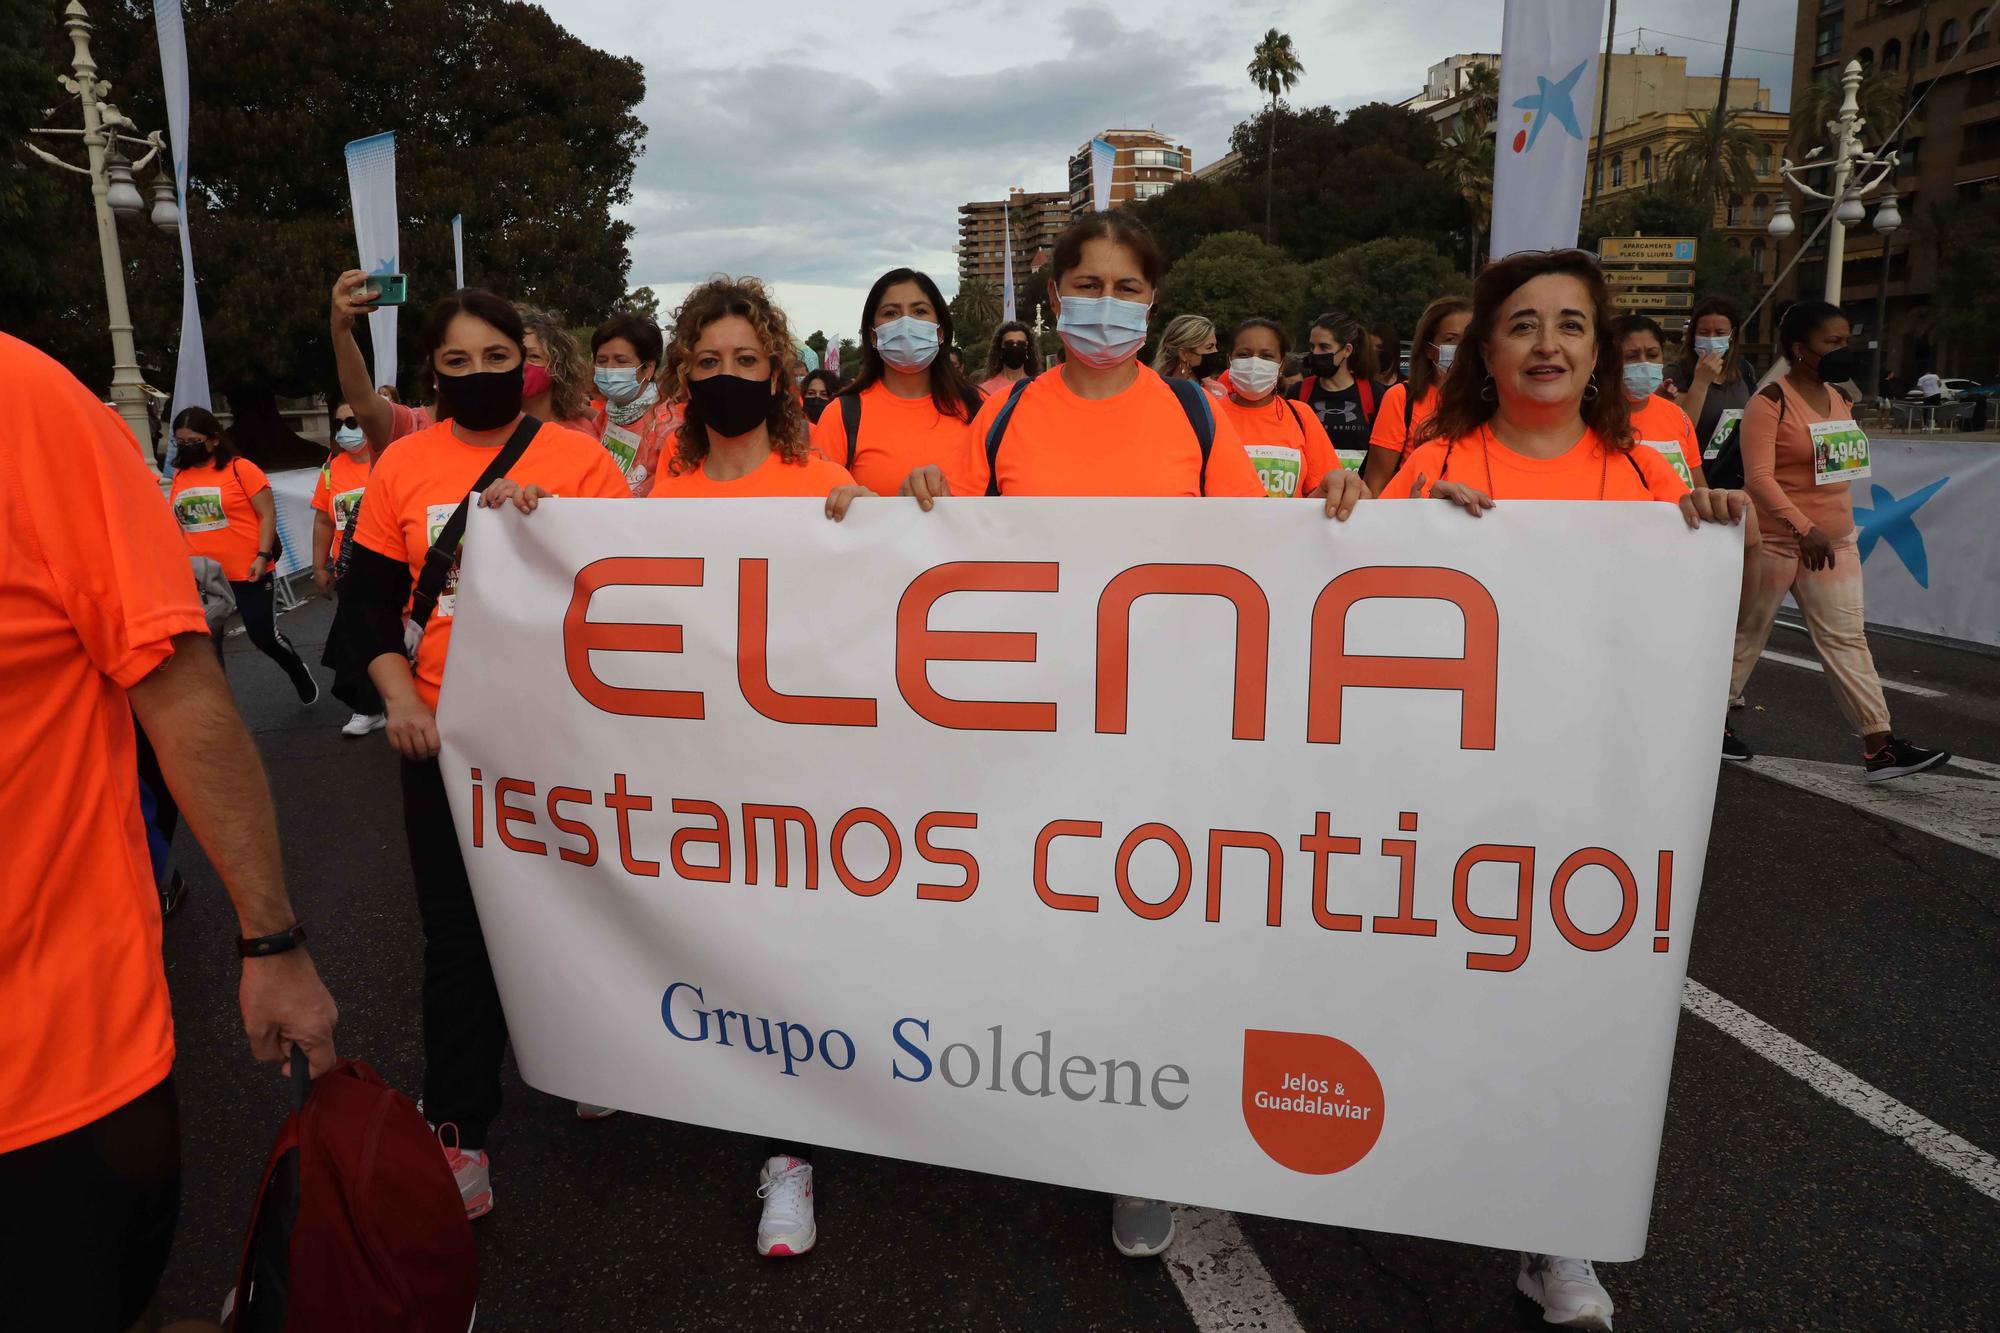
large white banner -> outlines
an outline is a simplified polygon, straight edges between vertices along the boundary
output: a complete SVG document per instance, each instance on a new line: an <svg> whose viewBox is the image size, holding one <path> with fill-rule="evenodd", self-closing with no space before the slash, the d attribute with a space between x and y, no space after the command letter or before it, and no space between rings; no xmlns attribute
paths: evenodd
<svg viewBox="0 0 2000 1333"><path fill-rule="evenodd" d="M154 7L167 113L172 167L179 218L178 234L183 268L183 301L181 331L171 408L173 416L188 406L213 407L205 357L205 342L198 303L190 237L191 216L188 201L189 80L181 0L155 0Z"/></svg>
<svg viewBox="0 0 2000 1333"><path fill-rule="evenodd" d="M1992 647L2000 647L2000 523L2000 444L1887 438L1871 442L1872 477L1853 484L1853 501L1865 581L1865 612L1868 623Z"/></svg>
<svg viewBox="0 0 2000 1333"><path fill-rule="evenodd" d="M401 273L393 133L385 133L349 142L345 148L360 268L371 275ZM396 383L398 307L379 308L367 315L373 350L373 373L377 387Z"/></svg>
<svg viewBox="0 0 2000 1333"><path fill-rule="evenodd" d="M1506 0L1496 134L1490 255L1496 259L1520 250L1573 247L1577 242L1604 27L1604 0Z"/></svg>
<svg viewBox="0 0 2000 1333"><path fill-rule="evenodd" d="M1671 506L1509 502L1477 522L1444 505L1372 503L1338 526L1304 503L1005 499L949 501L927 516L905 502L863 501L837 526L816 501L547 501L535 515L474 511L443 699L444 770L523 1078L547 1092L694 1123L1093 1189L1510 1248L1629 1260L1643 1252L1681 994L1712 810L1740 560L1738 531L1689 531Z"/></svg>

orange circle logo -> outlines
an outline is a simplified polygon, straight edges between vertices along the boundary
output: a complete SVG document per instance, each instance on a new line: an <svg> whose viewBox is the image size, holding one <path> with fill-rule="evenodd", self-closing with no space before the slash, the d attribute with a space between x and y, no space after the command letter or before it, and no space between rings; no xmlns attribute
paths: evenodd
<svg viewBox="0 0 2000 1333"><path fill-rule="evenodd" d="M1245 1030L1242 1102L1244 1119L1253 1138L1267 1155L1284 1167L1304 1174L1330 1174L1349 1168L1366 1156L1381 1135L1384 1112L1384 1091L1378 1075L1364 1056L1349 1044L1324 1034Z"/></svg>

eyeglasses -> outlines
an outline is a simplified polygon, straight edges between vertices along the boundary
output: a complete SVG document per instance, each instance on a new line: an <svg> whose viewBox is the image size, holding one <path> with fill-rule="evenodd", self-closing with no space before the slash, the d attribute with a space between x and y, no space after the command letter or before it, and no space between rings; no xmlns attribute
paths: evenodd
<svg viewBox="0 0 2000 1333"><path fill-rule="evenodd" d="M357 429L360 424L358 416L350 415L335 419L337 427L345 429Z"/></svg>

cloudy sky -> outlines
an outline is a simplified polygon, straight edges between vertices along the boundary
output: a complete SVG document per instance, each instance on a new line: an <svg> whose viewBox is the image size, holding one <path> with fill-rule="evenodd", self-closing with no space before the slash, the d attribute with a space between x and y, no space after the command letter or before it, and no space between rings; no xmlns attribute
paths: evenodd
<svg viewBox="0 0 2000 1333"><path fill-rule="evenodd" d="M930 271L949 296L956 288L956 208L967 200L1000 198L1008 188L1065 189L1067 155L1103 128L1153 126L1187 143L1198 166L1223 154L1232 125L1254 114L1260 97L1243 72L1257 40L1269 26L1290 33L1307 70L1291 101L1344 108L1414 95L1429 66L1456 52L1500 49L1502 0L1152 0L1116 6L1091 0L728 0L720 5L673 0L542 0L547 10L583 40L642 61L649 86L639 114L650 129L626 215L634 225L632 284L653 286L670 307L692 284L716 272L756 274L775 284L799 332L853 333L866 288L881 271L904 263ZM1718 72L1729 0L1655 0L1621 7L1618 45L1687 55L1693 74ZM1756 0L1742 6L1735 73L1762 78L1776 107L1788 104L1795 5Z"/></svg>

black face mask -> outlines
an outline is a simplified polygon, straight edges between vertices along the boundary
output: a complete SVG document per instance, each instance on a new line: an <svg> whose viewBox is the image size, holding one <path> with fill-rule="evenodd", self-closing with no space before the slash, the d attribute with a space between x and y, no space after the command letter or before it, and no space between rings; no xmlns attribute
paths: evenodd
<svg viewBox="0 0 2000 1333"><path fill-rule="evenodd" d="M712 436L728 439L746 435L768 419L773 395L768 381L753 380L724 372L701 379L689 380L688 387L690 404L699 411L701 420Z"/></svg>
<svg viewBox="0 0 2000 1333"><path fill-rule="evenodd" d="M1331 378L1338 372L1340 365L1337 353L1312 353L1309 358L1311 372L1317 378Z"/></svg>
<svg viewBox="0 0 2000 1333"><path fill-rule="evenodd" d="M441 416L474 431L494 430L511 422L522 412L524 365L523 361L506 371L478 372L460 375L437 374L437 391Z"/></svg>
<svg viewBox="0 0 2000 1333"><path fill-rule="evenodd" d="M211 450L207 444L178 443L173 456L173 465L178 470L206 465L211 459Z"/></svg>
<svg viewBox="0 0 2000 1333"><path fill-rule="evenodd" d="M1820 357L1815 368L1822 382L1830 384L1843 383L1854 379L1860 368L1860 357L1852 347L1840 347L1826 353Z"/></svg>
<svg viewBox="0 0 2000 1333"><path fill-rule="evenodd" d="M805 397L804 402L804 409L809 421L813 423L817 422L828 405L829 399L817 397Z"/></svg>
<svg viewBox="0 0 2000 1333"><path fill-rule="evenodd" d="M1217 377L1227 369L1228 361L1227 355L1219 350L1202 355L1194 371L1195 378L1206 379Z"/></svg>
<svg viewBox="0 0 2000 1333"><path fill-rule="evenodd" d="M1009 369L1021 369L1025 367L1028 357L1028 348L1026 344L1002 344L999 359L1002 366Z"/></svg>

